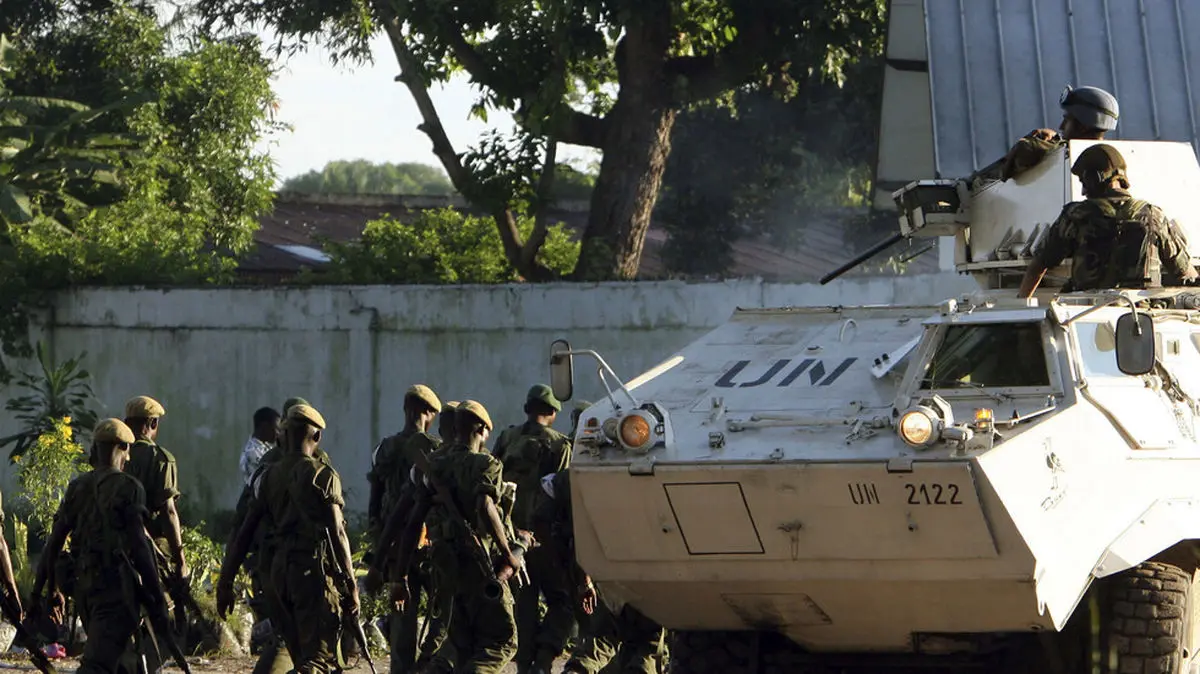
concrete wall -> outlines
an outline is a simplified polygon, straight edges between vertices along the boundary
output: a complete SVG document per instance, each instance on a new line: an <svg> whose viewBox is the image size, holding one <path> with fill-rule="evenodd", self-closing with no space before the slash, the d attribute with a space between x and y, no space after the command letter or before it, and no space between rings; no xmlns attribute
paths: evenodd
<svg viewBox="0 0 1200 674"><path fill-rule="evenodd" d="M402 426L401 397L410 383L427 382L445 399L476 398L485 404L499 426L520 422L524 392L531 383L547 379L548 345L558 337L601 352L621 377L631 378L723 321L737 307L834 304L931 303L977 288L972 279L951 274L842 280L828 286L763 284L755 279L705 284L672 282L587 285L564 284L456 287L342 287L188 290L88 289L61 294L44 330L55 358L68 358L85 350L103 415L121 416L124 400L139 393L154 396L167 407L159 440L177 455L187 507L207 513L231 507L241 488L237 471L238 456L251 428L252 411L264 405L279 407L287 396L299 395L314 403L330 423L323 445L342 473L351 509L365 509L368 457L377 440ZM578 367L578 397L596 399L601 390L589 368ZM0 426L11 427L12 420L0 417Z"/></svg>

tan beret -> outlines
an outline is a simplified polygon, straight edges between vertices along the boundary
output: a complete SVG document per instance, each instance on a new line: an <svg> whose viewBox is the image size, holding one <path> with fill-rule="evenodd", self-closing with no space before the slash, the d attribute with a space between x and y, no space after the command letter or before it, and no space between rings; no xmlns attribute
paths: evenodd
<svg viewBox="0 0 1200 674"><path fill-rule="evenodd" d="M406 392L405 397L414 397L429 406L436 412L441 412L442 405L439 399L432 389L425 385L418 384L410 387Z"/></svg>
<svg viewBox="0 0 1200 674"><path fill-rule="evenodd" d="M129 419L140 418L153 418L165 416L165 408L157 401L147 396L138 396L129 400L125 406L125 418Z"/></svg>
<svg viewBox="0 0 1200 674"><path fill-rule="evenodd" d="M484 423L489 430L493 429L493 424L487 411L482 404L473 400L468 400L459 404L456 409L456 414L465 412L474 416Z"/></svg>
<svg viewBox="0 0 1200 674"><path fill-rule="evenodd" d="M110 418L99 421L94 428L92 436L94 442L101 443L119 443L131 444L135 442L135 438L131 429L121 420L114 418Z"/></svg>
<svg viewBox="0 0 1200 674"><path fill-rule="evenodd" d="M443 404L442 409L442 413L449 412L454 412L458 407L461 403L458 401L448 401Z"/></svg>
<svg viewBox="0 0 1200 674"><path fill-rule="evenodd" d="M319 429L325 429L326 423L322 415L316 409L309 405L302 404L292 405L288 412L288 417L289 421L302 421L314 426Z"/></svg>

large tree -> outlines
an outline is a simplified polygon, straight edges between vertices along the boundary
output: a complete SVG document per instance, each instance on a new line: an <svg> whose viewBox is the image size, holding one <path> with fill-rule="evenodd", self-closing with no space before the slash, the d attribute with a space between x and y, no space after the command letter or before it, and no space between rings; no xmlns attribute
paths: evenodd
<svg viewBox="0 0 1200 674"><path fill-rule="evenodd" d="M270 207L274 177L269 158L254 149L260 137L271 129L270 69L254 40L213 41L172 39L151 14L120 7L54 14L47 24L22 24L23 34L4 53L4 67L0 69L0 344L5 355L28 355L28 312L46 300L47 292L76 283L150 284L212 282L229 277L239 254L250 246L259 216ZM0 381L7 373L0 357Z"/></svg>
<svg viewBox="0 0 1200 674"><path fill-rule="evenodd" d="M226 26L242 26L246 21L271 26L290 44L321 40L342 57L365 58L369 36L385 30L401 71L398 78L409 88L425 120L422 127L455 187L495 217L509 261L528 279L553 276L536 264L536 249L545 233L540 225L524 240L515 225L523 207L536 207L546 199L555 173L541 168L554 165L558 143L598 148L603 154L575 277L583 279L630 278L637 274L643 243L670 150L671 129L681 108L724 97L744 86L761 83L786 96L793 72L818 73L837 79L845 63L863 48L886 4L881 0L466 0L454 4L439 0L198 0L203 13ZM514 142L490 141L464 157L449 143L427 89L462 71L480 91L479 113L498 108L512 111L521 131Z"/></svg>

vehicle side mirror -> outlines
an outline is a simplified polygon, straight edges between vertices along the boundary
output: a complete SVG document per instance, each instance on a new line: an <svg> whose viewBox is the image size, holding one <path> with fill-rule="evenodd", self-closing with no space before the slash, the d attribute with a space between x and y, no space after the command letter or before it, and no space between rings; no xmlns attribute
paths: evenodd
<svg viewBox="0 0 1200 674"><path fill-rule="evenodd" d="M565 340L557 340L552 343L550 361L551 371L550 381L552 390L556 398L561 401L569 401L573 395L573 357L570 353L570 344Z"/></svg>
<svg viewBox="0 0 1200 674"><path fill-rule="evenodd" d="M1115 346L1118 369L1123 373L1129 375L1143 375L1152 371L1155 363L1155 335L1153 321L1149 313L1131 313L1120 316L1116 323L1115 334Z"/></svg>

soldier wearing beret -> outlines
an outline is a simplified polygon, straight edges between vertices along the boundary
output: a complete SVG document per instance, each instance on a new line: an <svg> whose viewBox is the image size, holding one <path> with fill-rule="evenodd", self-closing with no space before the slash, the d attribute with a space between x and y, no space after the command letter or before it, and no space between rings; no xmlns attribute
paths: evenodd
<svg viewBox="0 0 1200 674"><path fill-rule="evenodd" d="M410 387L405 394L403 404L405 423L399 432L382 440L374 450L368 478L371 487L368 514L374 550L379 551L384 527L390 515L399 508L405 513L411 504L411 490L406 490L415 462L415 454L420 453L426 457L439 447L439 440L429 433L435 418L442 408L441 402L432 389L422 383ZM418 655L418 611L420 603L419 598L406 603L389 617L390 671L399 673L411 671L415 668ZM427 561L422 551L410 579L411 590L417 595L430 590L431 582Z"/></svg>
<svg viewBox="0 0 1200 674"><path fill-rule="evenodd" d="M152 611L165 615L165 600L146 531L149 521L145 493L137 479L122 470L127 464L136 434L119 419L106 419L97 424L93 433L94 470L83 474L70 483L55 518L38 571L32 596L41 597L45 588L52 592L60 604L56 574L57 561L69 534L76 568L75 595L88 637L78 672L105 673L121 671L138 671L132 640L141 620L140 605L135 594L136 587Z"/></svg>
<svg viewBox="0 0 1200 674"><path fill-rule="evenodd" d="M1075 291L1114 288L1148 288L1194 280L1197 274L1192 266L1186 238L1178 226L1158 207L1130 196L1125 159L1112 145L1096 144L1083 150L1071 170L1081 181L1086 200L1067 204L1038 246L1022 280L1019 297L1030 297L1047 271L1068 258L1072 259L1071 278L1063 291Z"/></svg>
<svg viewBox="0 0 1200 674"><path fill-rule="evenodd" d="M438 596L450 598L449 636L453 648L454 672L481 674L498 674L513 657L517 644L512 594L507 581L523 566L524 545L515 538L511 522L502 505L512 497L502 482L500 461L487 452L485 442L493 426L489 414L479 402L467 400L455 408L456 444L434 454L429 464L429 475L422 475L416 487L415 501L400 545L395 571L402 575L408 570L418 531L428 520L435 567L439 569Z"/></svg>
<svg viewBox="0 0 1200 674"><path fill-rule="evenodd" d="M538 384L529 389L524 407L526 423L505 430L495 444L494 454L503 464L503 480L516 483L516 502L513 514L513 524L518 530L533 531L533 510L539 498L541 476L568 469L572 440L551 427L562 406L548 385ZM574 623L573 590L565 569L555 563L554 556L541 548L533 548L526 559L531 583L517 590L516 615L519 636L516 662L519 672L549 672L553 662L565 649ZM540 617L539 595L545 596L546 612L544 618Z"/></svg>
<svg viewBox="0 0 1200 674"><path fill-rule="evenodd" d="M254 498L246 518L223 563L217 589L218 611L225 616L233 606L232 582L261 524L273 527L271 567L272 605L270 613L272 621L278 621L297 673L338 672L337 655L343 599L348 600L351 610L358 611L359 599L356 587L340 588L328 574L331 568L353 569L343 513L344 503L340 475L315 455L326 424L320 413L309 405L295 404L287 411L285 436L288 442L279 461L264 466L253 484Z"/></svg>
<svg viewBox="0 0 1200 674"><path fill-rule="evenodd" d="M184 556L180 522L176 503L179 496L177 463L174 455L156 442L161 417L165 415L165 409L158 401L146 396L137 396L127 402L125 408L125 423L132 431L136 439L131 448L125 471L139 480L145 490L150 518L149 531L156 545L170 563L170 573L180 577L187 577L187 566Z"/></svg>
<svg viewBox="0 0 1200 674"><path fill-rule="evenodd" d="M293 664L289 654L283 643L283 635L278 629L280 619L271 619L271 603L270 598L273 594L270 573L274 549L272 535L275 527L267 518L257 529L255 537L251 543L244 564L250 579L254 598L250 604L257 620L266 620L271 627L272 637L263 645L252 674L285 674L293 669ZM289 446L287 412L296 405L310 405L304 398L290 397L283 403L277 443L264 454L251 478L250 483L244 487L236 507L229 540L226 545L227 549L231 548L249 512L253 499L253 485L268 465L276 463L285 453L285 448ZM318 448L315 456L326 465L331 465L327 454Z"/></svg>

